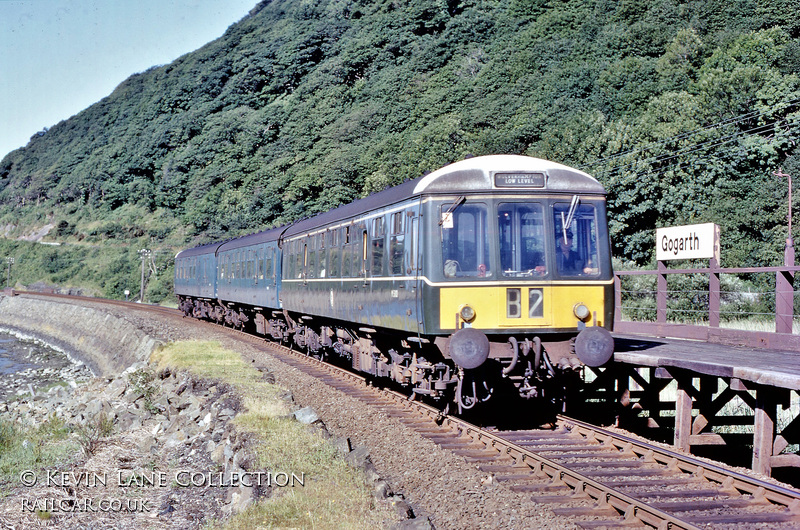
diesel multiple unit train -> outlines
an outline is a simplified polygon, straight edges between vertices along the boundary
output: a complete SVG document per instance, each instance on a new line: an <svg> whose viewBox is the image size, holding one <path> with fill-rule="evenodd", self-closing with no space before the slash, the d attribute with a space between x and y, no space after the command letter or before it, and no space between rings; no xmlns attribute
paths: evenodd
<svg viewBox="0 0 800 530"><path fill-rule="evenodd" d="M601 366L613 356L613 280L603 187L590 175L560 164L524 156L496 155L470 158L344 206L298 222L246 236L184 250L175 257L175 291L184 314L267 336L376 378L389 378L418 394L454 401L462 411L490 398L500 386L514 389L525 398L543 397L559 378L584 366Z"/></svg>

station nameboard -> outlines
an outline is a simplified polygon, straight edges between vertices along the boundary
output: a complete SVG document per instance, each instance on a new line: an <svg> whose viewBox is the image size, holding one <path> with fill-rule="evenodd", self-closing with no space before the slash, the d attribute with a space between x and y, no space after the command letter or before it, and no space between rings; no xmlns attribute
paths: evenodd
<svg viewBox="0 0 800 530"><path fill-rule="evenodd" d="M693 259L716 258L719 262L719 226L713 223L699 224L656 229L656 256L658 261L685 259Z"/></svg>

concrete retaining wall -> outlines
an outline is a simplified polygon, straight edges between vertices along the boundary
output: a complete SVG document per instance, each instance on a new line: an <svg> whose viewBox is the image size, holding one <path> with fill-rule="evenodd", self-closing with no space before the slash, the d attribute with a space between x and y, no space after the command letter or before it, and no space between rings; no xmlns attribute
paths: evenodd
<svg viewBox="0 0 800 530"><path fill-rule="evenodd" d="M113 377L135 362L148 360L151 352L160 343L126 321L97 309L25 296L0 296L0 328L28 334L63 350L73 357L85 363L97 376Z"/></svg>

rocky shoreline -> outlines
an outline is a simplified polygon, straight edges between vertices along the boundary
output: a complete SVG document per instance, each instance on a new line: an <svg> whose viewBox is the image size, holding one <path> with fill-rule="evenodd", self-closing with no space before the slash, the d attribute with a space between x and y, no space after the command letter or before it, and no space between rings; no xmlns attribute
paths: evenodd
<svg viewBox="0 0 800 530"><path fill-rule="evenodd" d="M5 401L13 397L31 393L42 388L59 384L72 386L90 380L94 375L87 365L71 356L66 352L31 335L14 330L0 327L0 349L4 350L0 355L6 363L7 369L0 371L0 401Z"/></svg>
<svg viewBox="0 0 800 530"><path fill-rule="evenodd" d="M21 528L36 519L25 508L34 506L49 514L45 525L59 527L112 524L118 528L135 527L138 519L145 519L151 528L154 519L165 518L159 528L187 528L208 517L218 517L244 507L244 490L207 487L201 492L171 483L148 488L144 484L133 487L120 485L154 470L174 476L179 470L193 473L219 469L229 476L238 469L236 462L244 460L237 447L238 439L229 420L235 415L234 404L218 400L226 389L206 386L185 374L159 374L157 393L146 364L139 362L112 380L97 378L87 384L74 387L56 386L47 391L0 404L0 411L6 420L25 427L34 428L55 418L77 429L83 461L71 463L62 470L44 470L20 479L14 486L14 494L0 502L2 519ZM102 501L119 502L120 509L102 511ZM81 502L90 506L72 511ZM74 477L94 477L91 481Z"/></svg>
<svg viewBox="0 0 800 530"><path fill-rule="evenodd" d="M174 372L168 369L155 374L147 363L137 363L112 380L98 378L79 386L56 386L47 391L19 397L9 402L0 402L0 413L5 420L33 429L55 418L78 428L80 448L85 458L83 462L20 477L11 494L0 501L0 518L12 528L23 528L35 520L38 526L67 527L108 524L116 528L138 528L142 523L151 528L195 528L210 520L222 520L245 509L258 499L271 496L277 489L302 485L306 477L282 470L257 469L252 450L254 441L245 433L239 433L231 421L242 407L240 401L228 385L195 377L187 372ZM363 447L352 447L349 439L333 439L333 443L350 463L361 468L373 484L376 496L394 507L398 520L413 517L413 512L402 496L394 495L376 471ZM324 425L313 410L292 405L294 419L327 433ZM49 513L47 521L38 520L29 510L33 508ZM412 528L430 528L429 523L416 521ZM282 398L293 404L293 396L287 392ZM104 501L110 507L119 509L103 510Z"/></svg>

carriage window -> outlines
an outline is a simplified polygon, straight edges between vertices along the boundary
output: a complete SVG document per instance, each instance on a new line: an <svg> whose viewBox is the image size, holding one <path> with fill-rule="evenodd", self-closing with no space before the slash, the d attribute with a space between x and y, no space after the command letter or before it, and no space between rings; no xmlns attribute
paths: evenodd
<svg viewBox="0 0 800 530"><path fill-rule="evenodd" d="M343 248L342 253L342 268L341 277L351 277L352 249L353 245L349 243L346 243ZM345 241L347 241L347 236L349 236L349 229L345 234Z"/></svg>
<svg viewBox="0 0 800 530"><path fill-rule="evenodd" d="M383 276L384 251L385 239L384 225L384 221L383 217L373 219L372 245L372 265L371 270L372 276Z"/></svg>
<svg viewBox="0 0 800 530"><path fill-rule="evenodd" d="M596 212L596 208L592 204L584 205L574 199L573 203L558 203L553 205L555 230L556 265L558 272L561 276L574 276L597 275L599 271Z"/></svg>
<svg viewBox="0 0 800 530"><path fill-rule="evenodd" d="M304 270L305 250L306 246L299 241L295 241L295 266L293 278L302 278Z"/></svg>
<svg viewBox="0 0 800 530"><path fill-rule="evenodd" d="M285 247L286 249L284 261L284 272L283 276L286 278L293 278L294 276L295 263L294 250L294 242L288 242Z"/></svg>
<svg viewBox="0 0 800 530"><path fill-rule="evenodd" d="M452 204L444 204L441 208L440 215L442 234L442 260L445 278L463 277L491 277L492 273L489 267L490 263L490 249L488 241L487 209L484 204L463 203L451 210Z"/></svg>
<svg viewBox="0 0 800 530"><path fill-rule="evenodd" d="M398 212L391 215L390 257L390 271L392 275L403 275L404 241L405 237L403 232L404 228L404 221L405 217L403 212Z"/></svg>
<svg viewBox="0 0 800 530"><path fill-rule="evenodd" d="M307 278L316 278L317 271L316 266L316 262L317 254L316 250L313 250L314 246L312 237L312 244L311 249L308 250L307 265Z"/></svg>
<svg viewBox="0 0 800 530"><path fill-rule="evenodd" d="M510 277L543 276L547 271L546 267L545 252L546 239L544 229L544 212L541 204L524 204L506 203L498 206L498 224L500 255L500 269L503 276Z"/></svg>
<svg viewBox="0 0 800 530"><path fill-rule="evenodd" d="M320 233L319 239L320 245L320 249L318 252L318 278L327 278L327 252L325 243L325 235Z"/></svg>
<svg viewBox="0 0 800 530"><path fill-rule="evenodd" d="M339 229L336 229L329 231L329 260L328 258L329 266L329 277L334 278L340 277L341 267L340 269L341 259L341 249L339 246Z"/></svg>

